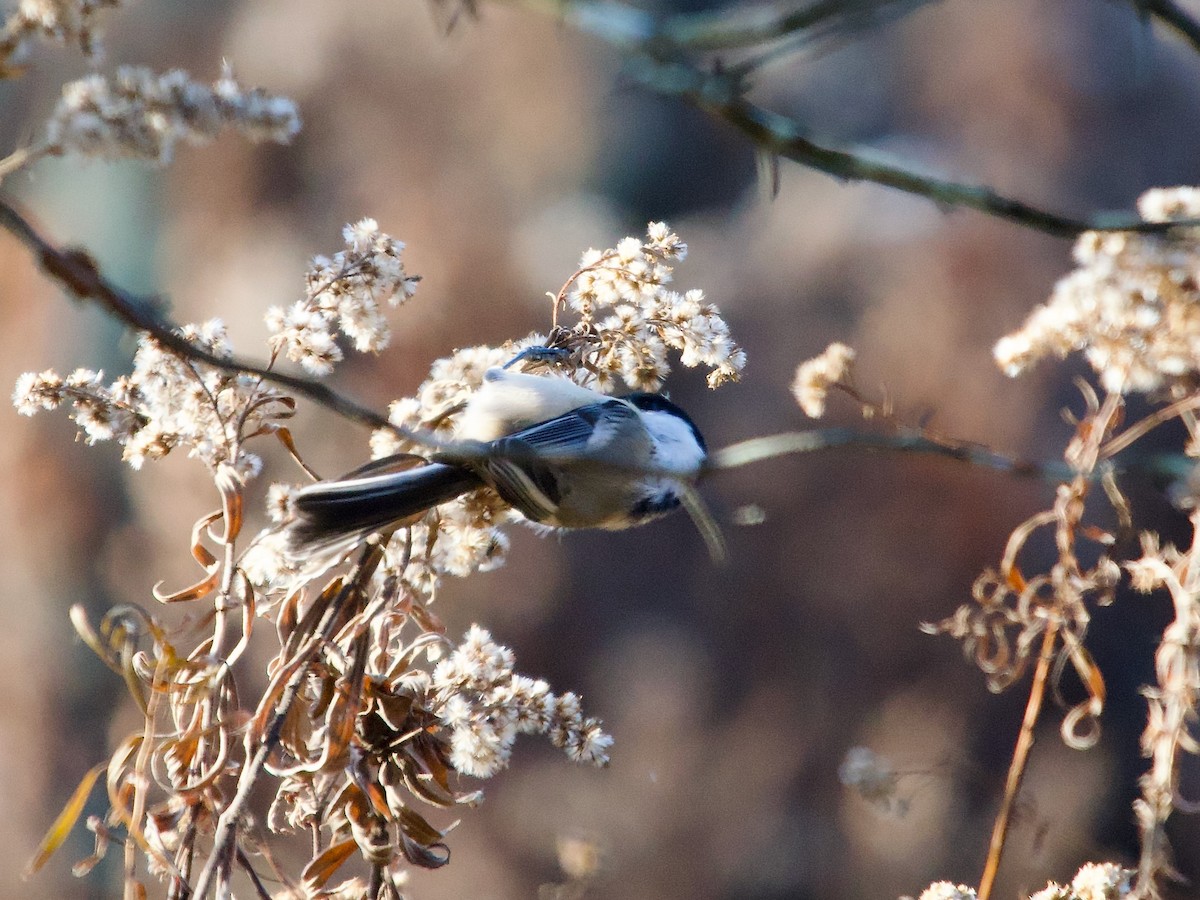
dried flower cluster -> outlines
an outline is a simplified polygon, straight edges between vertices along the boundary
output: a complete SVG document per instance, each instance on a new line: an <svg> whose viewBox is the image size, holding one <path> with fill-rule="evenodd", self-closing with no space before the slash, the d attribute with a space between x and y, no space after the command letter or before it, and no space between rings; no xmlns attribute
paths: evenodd
<svg viewBox="0 0 1200 900"><path fill-rule="evenodd" d="M291 415L292 403L287 397L263 385L260 378L236 374L201 363L182 359L148 336L140 338L132 373L105 384L101 373L81 368L63 378L52 370L20 376L12 398L18 412L27 415L69 404L72 415L88 444L111 440L123 446L123 457L135 469L180 447L215 470L227 466L244 481L256 476L261 467L260 457L244 448L245 439L268 428L271 422ZM218 319L181 329L179 334L196 347L223 359L232 354L225 327Z"/></svg>
<svg viewBox="0 0 1200 900"><path fill-rule="evenodd" d="M838 769L838 777L841 784L854 792L880 811L890 815L903 816L908 812L908 801L899 795L899 777L889 761L867 747L856 746L849 749Z"/></svg>
<svg viewBox="0 0 1200 900"><path fill-rule="evenodd" d="M1029 900L1119 900L1132 894L1132 871L1111 863L1087 863L1079 869L1070 885L1064 886L1052 882L1045 888L1031 895ZM919 900L975 900L977 893L973 888L948 882L938 882L929 886L920 896Z"/></svg>
<svg viewBox="0 0 1200 900"><path fill-rule="evenodd" d="M856 352L847 345L835 342L831 344L818 356L802 363L798 366L792 385L793 395L805 414L814 419L820 418L824 415L827 396L831 388L850 379Z"/></svg>
<svg viewBox="0 0 1200 900"><path fill-rule="evenodd" d="M331 257L317 256L306 274L306 297L289 308L272 307L266 315L273 354L281 353L313 375L327 375L343 357L334 335L337 329L353 341L358 352L378 352L389 344L390 330L381 305L385 302L393 307L413 296L419 277L407 274L402 259L403 243L381 232L375 219L365 219L345 227L343 234L347 247Z"/></svg>
<svg viewBox="0 0 1200 900"><path fill-rule="evenodd" d="M256 89L242 89L227 65L218 80L209 86L196 82L184 71L174 70L159 74L143 67L122 66L111 80L97 73L65 85L60 100L48 122L44 153L70 152L103 159L135 158L166 166L171 161L177 143L204 144L214 139L223 128L231 128L253 141L289 142L300 130L299 114L292 100Z"/></svg>
<svg viewBox="0 0 1200 900"><path fill-rule="evenodd" d="M1151 761L1149 770L1141 777L1142 796L1133 806L1142 837L1141 871L1168 871L1170 862L1163 826L1174 809L1179 792L1179 759L1183 753L1200 754L1200 737L1195 732L1200 704L1200 573L1195 552L1182 553L1173 547L1162 547L1154 534L1144 534L1142 540L1143 557L1127 564L1134 589L1146 592L1164 588L1172 600L1175 617L1165 630L1155 660L1158 685L1144 690L1149 706L1148 724L1142 736L1142 751ZM1192 513L1193 530L1200 531L1200 514Z"/></svg>
<svg viewBox="0 0 1200 900"><path fill-rule="evenodd" d="M437 665L431 678L439 716L450 728L451 763L459 773L487 778L507 765L517 733L546 734L575 761L606 765L612 738L601 730L598 720L582 716L579 698L571 692L556 697L545 682L513 673L514 658L510 650L494 643L487 631L475 625L451 656Z"/></svg>
<svg viewBox="0 0 1200 900"><path fill-rule="evenodd" d="M1001 339L994 348L995 359L1008 375L1016 375L1041 358L1082 351L1107 390L1115 392L1151 392L1197 371L1200 359L1200 228L1186 227L1166 233L1088 232L1080 237L1073 252L1079 267L1058 283L1049 302L1035 309L1020 330ZM1139 209L1145 221L1158 222L1200 218L1200 188L1152 189L1139 199Z"/></svg>
<svg viewBox="0 0 1200 900"><path fill-rule="evenodd" d="M358 641L365 642L370 666L354 703L339 703L337 685L353 683L343 660L352 659L353 641L341 646L347 655L331 654L312 668L302 693L309 715L283 730L280 757L267 768L281 779L267 820L274 832L318 831L326 835L330 853L339 847L341 855L357 850L399 889L408 863L435 869L449 860L444 831L431 826L412 802L443 808L476 805L481 794L454 790L454 774L485 779L506 766L516 733L548 733L577 760L603 764L602 752L610 742L594 721L580 718L577 696L554 697L545 683L514 673L512 650L494 643L486 631L474 626L462 643L430 671L421 661L436 658L445 644L434 632L424 632L407 644L398 638L409 622L397 610L368 606L347 623ZM585 759L568 741L590 742L599 753ZM357 880L352 878L332 890L348 890Z"/></svg>
<svg viewBox="0 0 1200 900"><path fill-rule="evenodd" d="M645 240L629 236L607 251L590 250L583 254L577 274L555 298L555 311L565 298L580 319L569 332L556 334L553 342L583 348L578 364L591 376L584 380L593 388L606 392L619 382L641 390L658 390L669 373L668 350L678 350L683 366L709 366L708 382L710 387L737 380L745 364L745 352L733 342L728 327L716 306L707 302L702 291L694 289L681 293L667 289L673 278L671 262L684 260L688 247L663 223L650 223Z"/></svg>
<svg viewBox="0 0 1200 900"><path fill-rule="evenodd" d="M383 542L341 548L346 564L333 579L299 576L281 586L253 574L241 538L245 484L260 468L247 443L280 429L277 420L292 414L292 400L255 378L175 355L147 336L139 345L132 373L106 385L99 372L26 374L13 397L22 413L67 405L88 442L116 440L134 467L182 446L214 470L223 507L198 521L191 549L206 571L199 584L157 598L168 603L212 599L212 634L188 652L153 616L114 612L94 630L81 611L74 614L77 631L123 677L147 716L146 736L131 737L109 762L109 784L134 802L92 822L99 859L117 828L131 832L126 861L142 847L152 872L170 883L174 897L227 885L234 864L250 867L245 802L270 777L276 794L267 821L275 833L307 832L314 850L294 897L364 895L361 874L334 875L354 856L370 869L377 896L399 896L409 865L435 867L447 863L446 829L433 826L419 809L459 807L477 802L478 792L460 789L461 779L489 777L507 765L518 734L543 734L575 761L604 766L612 741L573 693L554 694L545 682L517 673L513 653L476 625L455 648L430 608L442 579L500 565L509 545L501 527L516 516L494 492L483 488L442 505ZM320 373L341 359L335 328L360 351L377 350L389 339L383 306L410 296L416 280L403 269L400 245L367 219L345 229L346 250L313 262L305 301L267 313L273 366L282 356ZM391 417L413 441L382 430L371 437L375 455L429 452L415 432L443 438L487 370L544 341L534 335L501 348L473 347L436 362L414 397L393 403ZM550 365L579 382L595 382L595 354L618 345L635 353L637 335L594 324L565 352L533 352L522 366ZM269 617L281 643L260 700L243 707L232 666L249 646L255 616ZM221 361L232 358L224 327L215 322L181 330L189 344ZM651 356L669 344L665 333L694 342L699 333L682 318L671 324L644 322ZM289 487L273 486L268 503L273 520L287 518ZM655 226L657 253L681 253L681 243L663 226ZM694 348L692 356L732 364L725 343L712 355ZM695 321L728 336L712 309ZM199 875L191 866L210 836L213 847ZM261 537L252 546L270 561Z"/></svg>
<svg viewBox="0 0 1200 900"><path fill-rule="evenodd" d="M0 71L7 73L24 58L32 41L39 38L59 44L75 43L86 56L95 57L100 53L100 36L97 26L101 11L121 6L124 0L20 0L15 10L10 13L0 28Z"/></svg>
<svg viewBox="0 0 1200 900"><path fill-rule="evenodd" d="M989 688L999 693L1018 679L1038 652L1037 642L1051 625L1066 637L1068 647L1080 647L1090 619L1089 604L1106 605L1113 601L1120 578L1119 566L1102 551L1114 541L1111 535L1088 530L1085 536L1097 542L1101 550L1090 567L1082 564L1075 552L1075 544L1084 534L1080 519L1087 486L1078 482L1060 485L1054 509L1034 515L1014 531L999 570L990 569L981 574L972 587L973 603L965 604L943 622L921 626L928 633L946 633L961 641L967 658L973 660L987 676ZM1046 574L1027 576L1019 568L1018 557L1033 535L1048 528L1062 552ZM1077 717L1098 715L1093 696L1064 721L1064 738L1074 746L1080 739L1072 730L1081 723ZM1097 676L1087 657L1072 653L1072 660L1087 685Z"/></svg>
<svg viewBox="0 0 1200 900"><path fill-rule="evenodd" d="M1200 228L1186 225L1161 233L1087 233L1074 248L1079 268L1058 284L1050 301L1033 312L1022 329L996 344L995 358L1009 374L1017 374L1040 357L1083 351L1107 393L1103 399L1081 382L1087 409L1063 455L1074 477L1059 486L1054 507L1031 517L1013 531L999 569L984 572L973 586L973 602L927 630L951 633L986 674L992 690L1007 688L1036 658L1037 666L980 894L989 895L1006 833L1008 816L1027 757L1053 663L1073 666L1089 695L1063 718L1062 733L1068 745L1083 748L1096 742L1105 695L1104 677L1083 644L1092 607L1115 602L1122 567L1110 556L1119 536L1085 521L1089 496L1099 483L1123 534L1132 534L1132 513L1107 462L1161 423L1178 418L1188 433L1183 452L1194 457L1200 447L1200 423L1193 412L1200 404L1195 377L1200 365ZM1142 535L1143 557L1125 565L1135 590L1167 592L1174 604L1175 620L1165 629L1156 657L1158 684L1146 690L1148 717L1141 748L1150 761L1134 810L1141 832L1141 856L1136 874L1110 864L1083 867L1069 888L1053 884L1033 896L1039 900L1098 900L1135 894L1145 899L1159 896L1158 882L1172 873L1164 825L1179 803L1179 769L1182 755L1200 752L1195 726L1200 719L1200 568L1200 515L1194 501L1187 504L1193 529L1190 549L1164 547L1154 533ZM1200 217L1200 188L1177 188L1148 191L1138 203L1144 220L1163 223ZM1052 536L1056 559L1043 574L1028 574L1017 558L1038 533ZM1140 422L1124 424L1125 393L1150 392L1162 405ZM951 885L931 887L931 897L950 896Z"/></svg>

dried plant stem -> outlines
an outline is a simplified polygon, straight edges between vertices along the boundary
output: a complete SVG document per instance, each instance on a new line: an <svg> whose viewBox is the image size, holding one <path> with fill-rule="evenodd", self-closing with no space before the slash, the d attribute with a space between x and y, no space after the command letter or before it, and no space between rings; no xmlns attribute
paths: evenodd
<svg viewBox="0 0 1200 900"><path fill-rule="evenodd" d="M292 674L282 692L254 756L243 767L234 796L219 817L212 849L191 896L203 900L215 878L219 893L222 885L227 885L235 855L238 850L237 833L243 811L270 755L279 743L284 723L305 679L308 666L300 664ZM338 592L322 611L320 621L309 640L297 653L300 657L309 655L330 639L342 618L341 614L352 597L358 594L381 557L378 548L368 546Z"/></svg>
<svg viewBox="0 0 1200 900"><path fill-rule="evenodd" d="M1159 898L1158 879L1173 874L1165 824L1176 809L1189 807L1179 793L1180 756L1197 752L1198 746L1193 732L1200 703L1200 530L1200 510L1192 513L1193 539L1187 554L1168 564L1163 558L1149 555L1138 564L1154 572L1160 585L1166 588L1173 602L1175 617L1164 630L1155 658L1157 686L1143 690L1149 705L1148 723L1142 738L1143 754L1151 759L1149 769L1140 779L1142 795L1134 804L1142 845L1134 896L1140 898Z"/></svg>
<svg viewBox="0 0 1200 900"><path fill-rule="evenodd" d="M186 900L190 895L189 883L195 855L195 841L197 833L196 818L196 805L192 805L186 814L188 819L176 860L179 871L178 876L171 879L167 895L168 900Z"/></svg>
<svg viewBox="0 0 1200 900"><path fill-rule="evenodd" d="M242 849L237 849L237 859L239 864L243 869L251 881L260 900L271 900L271 896L258 874L253 867L252 862Z"/></svg>
<svg viewBox="0 0 1200 900"><path fill-rule="evenodd" d="M149 774L150 758L154 744L155 726L163 681L161 666L154 672L144 723L144 731L136 759L134 771L135 788L128 829L131 833L125 843L124 868L124 896L129 900L137 900L140 885L136 878L136 865L139 842L133 839L132 831L142 828L148 792L151 781Z"/></svg>
<svg viewBox="0 0 1200 900"><path fill-rule="evenodd" d="M227 884L236 846L236 836L241 813L269 756L279 739L283 722L298 693L305 671L302 667L293 677L285 689L276 708L271 730L264 736L253 759L243 768L235 795L219 818L213 848L191 896L201 898L206 896L211 883L216 877L218 885Z"/></svg>
<svg viewBox="0 0 1200 900"><path fill-rule="evenodd" d="M1022 723L1007 776L1003 800L995 821L988 853L977 896L978 900L989 900L999 867L1011 820L1011 815L1027 765L1029 754L1034 742L1034 730L1041 711L1059 628L1057 620L1052 617L1047 624Z"/></svg>

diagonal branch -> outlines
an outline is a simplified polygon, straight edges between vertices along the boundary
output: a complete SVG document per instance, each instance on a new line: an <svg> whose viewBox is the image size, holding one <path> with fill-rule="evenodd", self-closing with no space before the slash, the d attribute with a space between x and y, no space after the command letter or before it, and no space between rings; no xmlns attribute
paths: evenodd
<svg viewBox="0 0 1200 900"><path fill-rule="evenodd" d="M1157 18L1191 44L1194 50L1200 51L1200 22L1188 13L1174 0L1127 0L1133 7L1147 17Z"/></svg>
<svg viewBox="0 0 1200 900"><path fill-rule="evenodd" d="M808 40L892 22L925 6L933 0L818 0L799 10L760 9L656 15L616 0L510 0L534 11L557 16L577 30L595 36L626 56L625 73L640 85L660 95L678 98L735 127L761 150L844 180L873 182L931 200L943 206L968 208L1056 237L1072 238L1087 230L1163 233L1181 225L1196 225L1200 222L1151 223L1129 213L1105 213L1083 218L1064 215L1002 194L986 186L949 180L925 174L866 151L839 149L816 142L799 121L760 107L747 99L744 77L758 64L753 60L706 72L701 58L717 51L744 51L786 41ZM1146 15L1160 19L1200 49L1200 25L1173 0L1125 0Z"/></svg>
<svg viewBox="0 0 1200 900"><path fill-rule="evenodd" d="M412 436L389 422L386 417L334 391L320 382L280 372L234 356L224 357L215 355L183 338L172 323L156 309L153 303L136 297L114 285L103 276L92 257L84 250L58 248L42 237L27 220L5 199L0 198L0 227L12 234L33 252L44 271L79 299L94 301L116 319L135 329L148 333L161 345L181 357L194 360L224 371L254 375L306 397L334 411L345 418L373 428L387 429L407 438Z"/></svg>
<svg viewBox="0 0 1200 900"><path fill-rule="evenodd" d="M844 180L872 182L926 198L944 206L969 208L1057 237L1074 237L1085 231L1127 231L1147 233L1164 233L1180 226L1200 224L1189 221L1147 222L1134 215L1104 214L1084 219L1058 214L1003 195L987 187L937 178L858 152L836 149L814 142L798 121L766 109L748 100L738 79L718 70L709 74L687 63L665 61L646 55L637 55L628 60L625 71L634 80L661 95L678 97L743 132L758 148Z"/></svg>

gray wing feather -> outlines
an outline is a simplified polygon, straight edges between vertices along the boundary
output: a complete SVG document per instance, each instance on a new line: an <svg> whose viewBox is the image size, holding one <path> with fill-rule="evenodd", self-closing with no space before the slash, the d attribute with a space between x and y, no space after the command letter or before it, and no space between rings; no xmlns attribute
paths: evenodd
<svg viewBox="0 0 1200 900"><path fill-rule="evenodd" d="M604 402L578 408L562 415L519 431L502 440L516 440L526 445L539 456L547 458L569 458L581 454L597 435L597 424L603 418L605 427L620 428L623 424L637 420L639 413L621 400L612 399Z"/></svg>

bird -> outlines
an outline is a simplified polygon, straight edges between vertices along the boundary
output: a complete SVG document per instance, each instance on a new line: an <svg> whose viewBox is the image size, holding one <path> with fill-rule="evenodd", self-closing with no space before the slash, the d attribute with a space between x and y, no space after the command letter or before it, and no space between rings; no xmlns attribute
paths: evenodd
<svg viewBox="0 0 1200 900"><path fill-rule="evenodd" d="M291 503L292 517L286 526L288 554L297 559L333 548L348 548L376 533L385 533L412 521L430 509L480 487L489 487L528 521L558 529L623 529L650 522L684 505L697 518L691 499L709 452L699 428L681 408L659 393L638 392L619 397L602 394L554 374L539 375L497 367L486 370L481 385L463 407L451 442L437 447L423 464L414 465L411 453L384 458L339 478L317 482L295 491ZM697 522L712 550L708 514L700 512L706 523Z"/></svg>

